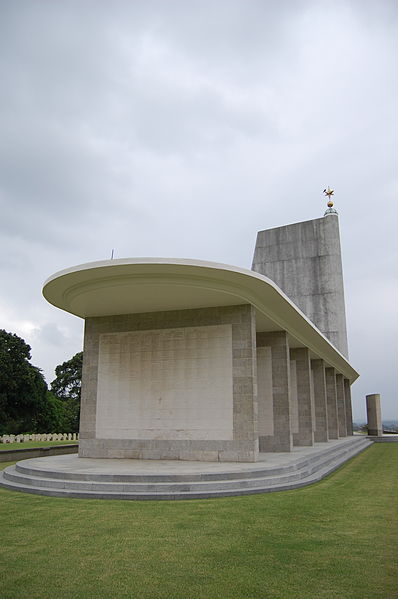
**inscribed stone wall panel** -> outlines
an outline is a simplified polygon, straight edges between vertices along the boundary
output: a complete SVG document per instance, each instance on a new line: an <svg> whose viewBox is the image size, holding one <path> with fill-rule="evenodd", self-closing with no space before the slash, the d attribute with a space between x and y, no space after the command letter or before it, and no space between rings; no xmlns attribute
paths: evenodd
<svg viewBox="0 0 398 599"><path fill-rule="evenodd" d="M82 395L82 405L79 452L79 457L90 457L107 458L118 457L148 459L188 459L230 461L255 461L258 454L257 407L255 314L253 306L247 305L216 307L199 309L158 312L87 318L85 325L85 365L87 376ZM232 366L232 388L233 432L232 439L207 439L205 435L201 438L156 439L124 438L100 438L96 433L99 350L101 335L111 333L123 333L171 329L198 328L225 325L232 326L231 362ZM178 375L180 366L170 364L169 368L174 368L174 375Z"/></svg>
<svg viewBox="0 0 398 599"><path fill-rule="evenodd" d="M101 335L100 340L97 416L97 437L104 438L167 439L216 439L225 440L233 438L232 361L232 332L231 325L196 327L120 333L108 333Z"/></svg>

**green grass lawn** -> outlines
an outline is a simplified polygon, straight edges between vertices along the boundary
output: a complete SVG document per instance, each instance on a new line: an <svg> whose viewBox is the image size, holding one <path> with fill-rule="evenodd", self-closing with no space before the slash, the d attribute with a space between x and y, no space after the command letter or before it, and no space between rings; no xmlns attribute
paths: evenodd
<svg viewBox="0 0 398 599"><path fill-rule="evenodd" d="M68 499L36 496L0 489L0 593L1 599L117 599L122 598L153 599L269 599L398 599L398 444L375 444L320 483L299 490L241 497L205 500L147 502Z"/></svg>
<svg viewBox="0 0 398 599"><path fill-rule="evenodd" d="M24 449L28 448L47 447L59 445L75 444L79 441L28 441L30 442L10 443L5 444L0 442L0 451L5 450Z"/></svg>

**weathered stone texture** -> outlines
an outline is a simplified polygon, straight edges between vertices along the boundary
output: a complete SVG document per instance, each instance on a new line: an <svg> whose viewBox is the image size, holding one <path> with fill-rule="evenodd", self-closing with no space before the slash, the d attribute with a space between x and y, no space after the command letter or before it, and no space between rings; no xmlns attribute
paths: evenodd
<svg viewBox="0 0 398 599"><path fill-rule="evenodd" d="M346 419L346 423L347 435L353 435L352 409L351 390L350 383L348 379L344 378L344 389L345 401Z"/></svg>
<svg viewBox="0 0 398 599"><path fill-rule="evenodd" d="M381 409L380 396L379 394L371 394L366 396L367 417L368 425L368 434L372 436L380 436L383 434L382 423Z"/></svg>
<svg viewBox="0 0 398 599"><path fill-rule="evenodd" d="M336 380L335 369L328 366L325 370L327 401L328 435L329 439L338 439L339 435L338 425L337 404L337 399Z"/></svg>
<svg viewBox="0 0 398 599"><path fill-rule="evenodd" d="M319 359L310 360L311 362L313 381L314 399L315 405L315 427L314 438L315 442L327 442L329 438L328 435L327 407L327 398L326 385L325 366L323 360Z"/></svg>
<svg viewBox="0 0 398 599"><path fill-rule="evenodd" d="M277 332L273 333L257 333L257 347L271 347L272 372L273 420L273 434L265 435L259 435L259 447L262 452L271 451L280 452L291 451L293 447L290 416L290 362L288 338L286 332Z"/></svg>
<svg viewBox="0 0 398 599"><path fill-rule="evenodd" d="M339 437L343 437L347 436L346 416L345 401L344 382L344 378L342 374L336 374L336 385L337 401L338 423L338 431Z"/></svg>
<svg viewBox="0 0 398 599"><path fill-rule="evenodd" d="M184 459L229 460L234 456L235 461L255 461L258 453L256 348L254 307L248 305L224 307L92 318L86 320L84 353L84 384L82 390L81 426L79 455L83 457L139 457L143 459ZM230 332L230 368L229 372L224 358L220 373L213 377L213 382L221 385L220 392L228 395L228 371L231 377L232 429L228 434L228 422L221 438L210 439L208 433L198 431L179 435L186 438L179 438L175 430L171 431L169 437L164 429L157 435L152 431L144 438L131 438L128 433L123 439L123 423L119 422L121 430L112 432L114 438L105 438L106 418L103 413L98 421L98 393L103 383L98 375L101 341L110 334L109 343L114 338L117 347L115 373L120 366L121 357L120 350L120 334L133 333L130 341L139 338L141 353L146 342L150 345L154 339L153 332L158 330L157 343L162 337L162 330L189 330L203 326L203 335L209 338L210 330L205 327L214 327L212 346L214 350L219 342L223 346L221 350L225 353L226 329L221 326L225 324ZM181 353L179 359L167 355L173 368L184 368ZM128 401L128 391L119 388L115 394L121 401ZM189 373L192 378L189 394L194 386L198 392L197 371ZM111 385L102 386L111 404ZM111 361L113 356L109 353L107 377L112 377ZM161 392L165 391L165 378L157 377ZM192 360L207 359L196 353ZM163 338L161 349L167 351L166 342ZM222 414L213 415L221 424ZM176 380L183 380L184 373L180 373ZM133 334L148 331L148 336ZM132 354L138 359L135 345ZM116 377L114 384L119 385L121 380ZM193 411L191 422L196 426ZM203 344L199 345L199 350L206 350ZM202 419L208 418L202 410ZM210 367L207 376L212 376ZM103 437L98 436L98 431L103 433ZM150 363L159 365L154 359ZM169 393L171 404L173 393Z"/></svg>
<svg viewBox="0 0 398 599"><path fill-rule="evenodd" d="M298 348L290 350L290 356L296 363L297 391L298 419L298 432L293 434L293 443L297 446L313 446L314 440L313 400L312 399L313 395L311 375L311 371L309 351L307 348Z"/></svg>
<svg viewBox="0 0 398 599"><path fill-rule="evenodd" d="M268 277L276 283L286 294L345 356L348 356L343 278L338 219L337 215L329 215L325 217L258 232L256 246L251 269Z"/></svg>

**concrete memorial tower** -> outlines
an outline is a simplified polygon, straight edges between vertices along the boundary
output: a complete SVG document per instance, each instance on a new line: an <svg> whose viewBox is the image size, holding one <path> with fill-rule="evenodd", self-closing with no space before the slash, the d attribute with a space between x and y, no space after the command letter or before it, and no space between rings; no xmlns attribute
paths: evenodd
<svg viewBox="0 0 398 599"><path fill-rule="evenodd" d="M259 233L253 265L255 272L219 264L189 260L139 259L112 260L82 265L56 274L45 283L44 295L51 303L85 319L85 332L79 455L83 457L231 461L256 461L260 452L290 452L294 446L307 446L352 434L350 386L357 375L348 362L343 288L337 214L331 207L324 218Z"/></svg>
<svg viewBox="0 0 398 599"><path fill-rule="evenodd" d="M351 433L344 416L350 402L347 390L358 375L348 362L271 280L252 271L230 266L201 261L144 258L111 260L80 265L57 273L46 282L43 293L51 303L85 319L84 353L79 452L81 457L231 461L256 461L260 451L291 451L294 445L313 445L316 431L320 440L328 440L327 415L327 389L324 377L325 368L332 368L335 394L331 400L332 411L340 425L336 438ZM310 359L314 361L314 379L310 370Z"/></svg>
<svg viewBox="0 0 398 599"><path fill-rule="evenodd" d="M328 188L324 193L329 195L328 208L323 218L288 225L258 232L252 269L268 277L277 284L344 356L348 357L348 353L343 278L338 215L329 196L334 192Z"/></svg>
<svg viewBox="0 0 398 599"><path fill-rule="evenodd" d="M127 258L82 264L57 273L47 279L42 292L51 304L85 320L79 455L43 458L7 469L0 476L0 485L50 495L105 498L158 499L235 495L302 486L319 479L370 444L367 439L353 438L350 387L359 375L348 361L338 219L330 198L333 190L328 190L329 209L323 218L258 233L252 270L197 260L154 258Z"/></svg>

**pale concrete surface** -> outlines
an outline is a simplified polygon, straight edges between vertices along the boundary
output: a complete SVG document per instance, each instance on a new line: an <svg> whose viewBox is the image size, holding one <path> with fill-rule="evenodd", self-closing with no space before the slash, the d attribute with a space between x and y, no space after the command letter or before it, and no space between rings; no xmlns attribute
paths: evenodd
<svg viewBox="0 0 398 599"><path fill-rule="evenodd" d="M258 414L258 433L260 437L267 435L274 436L273 399L272 358L271 347L257 347L257 392Z"/></svg>
<svg viewBox="0 0 398 599"><path fill-rule="evenodd" d="M275 333L258 333L256 338L257 340L257 348L266 347L271 347L272 383L272 391L273 401L272 405L273 413L273 434L267 434L259 435L259 448L261 452L275 452L282 451L291 452L293 445L293 438L291 428L290 403L291 388L290 371L290 359L288 338L286 332L277 332Z"/></svg>
<svg viewBox="0 0 398 599"><path fill-rule="evenodd" d="M373 436L375 435L368 437L373 441L371 442L384 443L388 443L392 442L393 443L397 443L398 441L398 434L384 434L380 436Z"/></svg>
<svg viewBox="0 0 398 599"><path fill-rule="evenodd" d="M328 434L329 440L333 439L337 439L339 437L338 430L337 396L336 381L335 368L325 368L326 387L327 397L327 407L328 429Z"/></svg>
<svg viewBox="0 0 398 599"><path fill-rule="evenodd" d="M288 225L258 232L252 267L254 271L262 274L273 280L343 354L348 357L343 277L338 218L337 213L317 219Z"/></svg>
<svg viewBox="0 0 398 599"><path fill-rule="evenodd" d="M291 431L293 434L298 433L299 429L298 418L298 406L297 383L297 368L295 360L290 359L290 411Z"/></svg>
<svg viewBox="0 0 398 599"><path fill-rule="evenodd" d="M286 331L290 338L290 347L309 346L315 354L343 374L352 383L360 376L349 362L297 307L273 281L257 272L233 266L211 262L166 258L127 258L102 261L79 265L54 274L44 284L43 295L52 304L81 318L122 316L126 314L139 313L144 319L148 313L165 311L182 311L201 308L252 304L255 310L257 332Z"/></svg>
<svg viewBox="0 0 398 599"><path fill-rule="evenodd" d="M313 386L315 407L315 425L314 438L315 442L327 442L329 439L328 432L327 409L327 398L326 385L325 366L323 360L311 360Z"/></svg>
<svg viewBox="0 0 398 599"><path fill-rule="evenodd" d="M80 458L73 460L25 460L7 468L0 473L0 486L13 490L57 497L136 500L199 499L272 492L298 488L318 481L372 444L368 437L351 438L330 443L326 443L310 448L296 448L292 453L268 454L256 464L220 464L155 461L119 460L99 460Z"/></svg>
<svg viewBox="0 0 398 599"><path fill-rule="evenodd" d="M337 376L352 383L358 375L346 359L274 283L260 274L229 266L188 260L144 259L126 259L81 265L54 275L45 284L43 292L50 302L67 311L85 318L85 331L79 454L81 458L212 461L217 462L256 462L259 451L290 452L294 433L297 444L312 445L314 438L315 406L310 358L321 360ZM320 230L325 232L325 255L334 255L335 227L319 219L301 225L318 239ZM343 412L346 419L347 408L343 398Z"/></svg>
<svg viewBox="0 0 398 599"><path fill-rule="evenodd" d="M307 348L299 348L290 350L290 357L295 361L296 365L297 393L298 417L298 432L293 434L293 442L294 446L313 446L314 440L313 399L312 380L310 360L310 354Z"/></svg>
<svg viewBox="0 0 398 599"><path fill-rule="evenodd" d="M368 429L368 435L375 436L382 436L383 434L380 396L381 394L371 394L366 396L367 417Z"/></svg>
<svg viewBox="0 0 398 599"><path fill-rule="evenodd" d="M86 318L85 330L79 453L81 457L102 458L175 459L221 461L256 461L258 452L257 413L257 393L255 311L252 305L243 305L187 310ZM162 403L166 404L166 416L162 412Z"/></svg>
<svg viewBox="0 0 398 599"><path fill-rule="evenodd" d="M98 386L96 432L97 438L142 439L166 439L233 440L233 385L232 324L207 326L100 334L99 349Z"/></svg>
<svg viewBox="0 0 398 599"><path fill-rule="evenodd" d="M63 473L125 475L157 475L161 474L168 475L180 475L191 474L251 472L266 468L285 467L293 464L299 459L314 456L323 451L341 447L345 440L332 440L326 444L322 443L316 443L311 447L294 447L291 452L260 453L257 463L218 462L171 460L102 459L90 458L81 458L74 454L41 458L34 458L24 461L24 465L43 471L55 471ZM366 439L366 435L360 437Z"/></svg>
<svg viewBox="0 0 398 599"><path fill-rule="evenodd" d="M343 437L347 436L346 413L345 400L344 381L344 377L340 374L336 374L336 383L337 405L338 427L338 433L339 437Z"/></svg>
<svg viewBox="0 0 398 599"><path fill-rule="evenodd" d="M351 389L349 379L348 381L345 377L344 382L344 393L345 401L346 419L346 423L347 435L353 436L353 427L352 408Z"/></svg>

